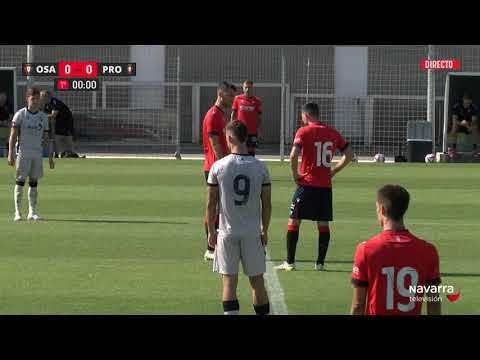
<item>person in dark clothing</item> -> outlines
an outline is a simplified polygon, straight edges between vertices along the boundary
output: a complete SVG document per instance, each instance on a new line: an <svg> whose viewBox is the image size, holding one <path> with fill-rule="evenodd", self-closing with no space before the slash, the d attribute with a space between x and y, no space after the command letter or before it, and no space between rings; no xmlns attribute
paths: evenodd
<svg viewBox="0 0 480 360"><path fill-rule="evenodd" d="M40 97L44 108L44 112L48 114L49 120L52 126L50 127L55 130L52 136L54 139L56 157L79 157L73 150L74 125L73 124L73 115L68 106L58 99L54 97L52 97L50 92L46 90L42 90Z"/></svg>

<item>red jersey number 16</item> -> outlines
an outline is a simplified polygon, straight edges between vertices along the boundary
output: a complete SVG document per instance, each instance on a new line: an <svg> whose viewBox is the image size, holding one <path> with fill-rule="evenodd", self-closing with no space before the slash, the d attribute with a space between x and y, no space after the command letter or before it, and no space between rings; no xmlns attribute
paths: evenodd
<svg viewBox="0 0 480 360"><path fill-rule="evenodd" d="M314 144L317 150L317 154L316 163L317 167L327 167L327 168L331 167L331 162L333 154L333 143L329 141L323 143L321 142L315 142Z"/></svg>

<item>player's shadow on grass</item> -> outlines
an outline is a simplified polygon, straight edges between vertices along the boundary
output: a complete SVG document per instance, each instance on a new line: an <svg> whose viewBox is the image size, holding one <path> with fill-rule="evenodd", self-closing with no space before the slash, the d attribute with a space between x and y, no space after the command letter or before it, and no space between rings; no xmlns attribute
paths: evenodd
<svg viewBox="0 0 480 360"><path fill-rule="evenodd" d="M190 224L186 222L164 221L160 221L138 220L104 220L82 219L49 219L46 221L61 222L67 222L90 223L100 223L123 224L158 224L181 225L185 225Z"/></svg>
<svg viewBox="0 0 480 360"><path fill-rule="evenodd" d="M353 260L326 260L325 263L328 264L349 264L353 265ZM309 260L295 260L296 263L313 263L316 261L313 258ZM270 261L274 262L274 263L278 262L279 263L283 262L285 259L271 259Z"/></svg>

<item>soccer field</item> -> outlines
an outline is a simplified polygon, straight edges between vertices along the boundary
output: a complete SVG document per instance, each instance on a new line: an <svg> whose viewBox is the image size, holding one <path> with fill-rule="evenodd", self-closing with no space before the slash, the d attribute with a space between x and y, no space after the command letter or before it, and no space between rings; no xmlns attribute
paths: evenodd
<svg viewBox="0 0 480 360"><path fill-rule="evenodd" d="M211 263L204 262L205 238L203 222L206 194L202 165L200 161L142 160L59 159L55 170L50 170L46 161L44 167L45 176L39 183L39 213L48 220L40 223L13 223L13 202L14 170L5 163L0 169L0 314L222 314L220 276L211 271ZM407 227L415 234L434 243L439 251L443 284L452 285L461 290L461 298L453 304L443 297L442 310L444 314L478 314L480 299L480 168L474 164L352 164L334 179L334 221L331 226L332 238L326 261L327 272L313 271L317 248L317 230L313 223L305 221L301 229L297 255L297 271L278 274L289 314L348 314L351 300L350 272L356 244L379 232L375 212L375 192L378 186L388 183L397 183L406 186L412 197L406 220ZM286 224L294 185L290 179L288 163L268 162L272 178L273 211L268 250L274 264L284 260ZM239 287L240 314L254 314L247 279L241 275ZM23 215L27 213L27 192L25 188Z"/></svg>

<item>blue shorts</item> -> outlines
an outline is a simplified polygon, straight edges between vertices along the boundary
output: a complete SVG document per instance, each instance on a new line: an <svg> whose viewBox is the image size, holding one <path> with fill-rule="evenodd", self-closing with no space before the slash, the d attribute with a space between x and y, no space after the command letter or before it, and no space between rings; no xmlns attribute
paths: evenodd
<svg viewBox="0 0 480 360"><path fill-rule="evenodd" d="M315 221L333 221L333 203L332 188L321 188L306 186L299 186L293 196L290 211L290 219L303 219Z"/></svg>

